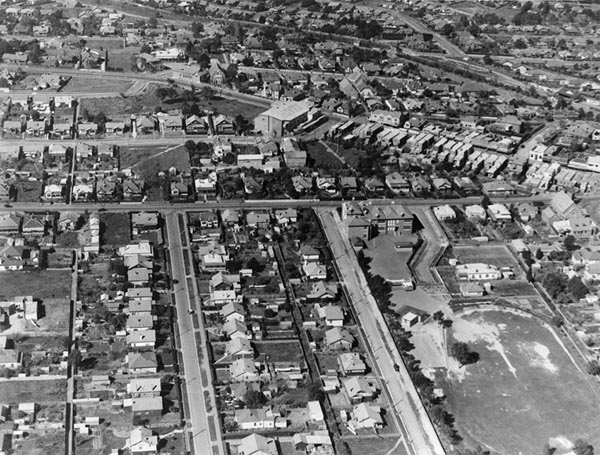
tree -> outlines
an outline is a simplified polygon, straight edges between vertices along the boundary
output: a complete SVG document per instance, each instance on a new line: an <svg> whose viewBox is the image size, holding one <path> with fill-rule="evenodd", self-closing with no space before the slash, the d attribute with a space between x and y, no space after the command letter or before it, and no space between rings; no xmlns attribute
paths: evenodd
<svg viewBox="0 0 600 455"><path fill-rule="evenodd" d="M535 256L537 260L541 260L542 259L544 255L541 249L539 247L536 252Z"/></svg>
<svg viewBox="0 0 600 455"><path fill-rule="evenodd" d="M577 300L584 298L588 294L589 290L582 281L580 277L574 275L570 280L569 278L567 285L569 290Z"/></svg>
<svg viewBox="0 0 600 455"><path fill-rule="evenodd" d="M148 27L151 28L156 28L158 24L158 19L156 15L151 17L148 20Z"/></svg>
<svg viewBox="0 0 600 455"><path fill-rule="evenodd" d="M191 29L194 37L197 38L203 33L204 29L203 23L195 21L192 24Z"/></svg>
<svg viewBox="0 0 600 455"><path fill-rule="evenodd" d="M307 396L309 401L317 401L322 402L325 398L325 393L320 382L321 381L315 381L309 383L306 387Z"/></svg>
<svg viewBox="0 0 600 455"><path fill-rule="evenodd" d="M588 374L596 376L600 375L600 364L598 361L594 360L590 362L589 361L587 368L587 370Z"/></svg>
<svg viewBox="0 0 600 455"><path fill-rule="evenodd" d="M563 239L563 244L566 250L569 251L573 251L579 249L579 247L576 243L576 238L572 235L568 235Z"/></svg>
<svg viewBox="0 0 600 455"><path fill-rule="evenodd" d="M576 455L594 455L594 450L593 446L586 441L585 441L581 439L577 439L574 444L573 450Z"/></svg>
<svg viewBox="0 0 600 455"><path fill-rule="evenodd" d="M266 403L266 398L261 391L252 390L248 390L245 394L243 400L247 407L252 409L260 407Z"/></svg>
<svg viewBox="0 0 600 455"><path fill-rule="evenodd" d="M192 153L196 151L196 143L192 140L187 140L184 145L188 153Z"/></svg>
<svg viewBox="0 0 600 455"><path fill-rule="evenodd" d="M260 272L264 271L265 267L262 263L261 263L254 257L253 257L247 262L246 267L250 269L256 274L260 273Z"/></svg>
<svg viewBox="0 0 600 455"><path fill-rule="evenodd" d="M567 279L565 275L561 273L553 272L545 275L542 281L542 284L550 296L555 299L559 295L564 292L567 286Z"/></svg>
<svg viewBox="0 0 600 455"><path fill-rule="evenodd" d="M481 205L486 211L491 202L489 197L486 195L484 195L482 199Z"/></svg>
<svg viewBox="0 0 600 455"><path fill-rule="evenodd" d="M483 60L484 64L489 65L490 65L494 64L494 61L489 54L485 54L487 55L484 55Z"/></svg>
<svg viewBox="0 0 600 455"><path fill-rule="evenodd" d="M459 361L460 365L463 366L475 363L479 360L479 355L477 352L471 351L466 343L460 342L455 342L451 347L451 354L455 359Z"/></svg>

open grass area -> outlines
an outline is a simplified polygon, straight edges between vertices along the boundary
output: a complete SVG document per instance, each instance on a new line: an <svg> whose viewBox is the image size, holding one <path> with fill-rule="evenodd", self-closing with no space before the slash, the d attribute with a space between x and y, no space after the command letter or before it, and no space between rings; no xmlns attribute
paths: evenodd
<svg viewBox="0 0 600 455"><path fill-rule="evenodd" d="M136 160L134 165L130 166L147 181L156 181L158 173L162 171L168 171L171 167L175 167L178 171L186 173L192 172L188 153L184 146L172 146L157 152L145 158ZM132 156L135 152L130 148L127 153L131 154L127 161L133 160Z"/></svg>
<svg viewBox="0 0 600 455"><path fill-rule="evenodd" d="M503 267L507 266L512 267L517 267L519 264L507 247L503 245L481 245L479 246L454 246L453 251L454 257L458 259L462 264L471 263L484 263L494 265L498 267Z"/></svg>
<svg viewBox="0 0 600 455"><path fill-rule="evenodd" d="M42 435L33 435L26 438L15 443L14 447L14 455L36 455L57 454L65 452L65 435L64 430L56 430L58 431Z"/></svg>
<svg viewBox="0 0 600 455"><path fill-rule="evenodd" d="M35 270L33 271L12 271L0 272L0 295L6 298L11 298L18 295L30 295L36 298L44 299L47 298L64 298L68 302L70 298L71 280L71 274L69 270Z"/></svg>
<svg viewBox="0 0 600 455"><path fill-rule="evenodd" d="M268 109L268 106L264 107L258 106L253 104L249 104L233 99L222 98L218 96L214 96L209 99L205 98L200 98L195 102L201 110L209 111L234 117L240 115L251 121L254 117Z"/></svg>
<svg viewBox="0 0 600 455"><path fill-rule="evenodd" d="M146 146L121 146L119 152L121 168L124 169L137 165L141 162L153 156L165 151L167 149L172 147L168 145L150 145Z"/></svg>
<svg viewBox="0 0 600 455"><path fill-rule="evenodd" d="M39 202L42 194L42 190L43 184L41 181L20 181L15 185L17 193L16 200L18 202Z"/></svg>
<svg viewBox="0 0 600 455"><path fill-rule="evenodd" d="M456 426L466 445L472 447L481 445L495 454L538 453L549 438L564 437L571 441L581 437L597 447L600 442L598 407L600 400L596 384L591 385L591 377L579 371L557 336L535 319L510 312L492 310L466 313L456 315L449 339L465 342L481 356L477 363L459 369L453 367L447 377L439 373L440 384L448 398L449 410L456 418Z"/></svg>
<svg viewBox="0 0 600 455"><path fill-rule="evenodd" d="M337 157L327 149L325 145L318 141L309 143L306 145L309 158L309 163L312 167L320 169L339 169L344 167L344 163Z"/></svg>
<svg viewBox="0 0 600 455"><path fill-rule="evenodd" d="M44 402L59 401L61 402L66 400L67 387L67 383L66 379L36 380L19 380L15 379L7 381L0 382L0 395L3 399L3 403L14 404L32 402L42 403Z"/></svg>
<svg viewBox="0 0 600 455"><path fill-rule="evenodd" d="M303 360L302 350L299 341L283 341L279 342L258 342L254 344L256 351L259 355L263 354L268 357L270 362L284 362L288 361L293 362Z"/></svg>
<svg viewBox="0 0 600 455"><path fill-rule="evenodd" d="M132 96L120 96L96 98L85 98L81 100L81 113L85 109L92 115L102 111L110 118L124 118L134 114L138 114L146 112L154 112L155 108L161 105L160 99L154 95L157 87L155 85L149 84L141 94ZM123 86L121 90L114 89L115 92L125 92L132 84L128 86Z"/></svg>
<svg viewBox="0 0 600 455"><path fill-rule="evenodd" d="M359 439L349 439L344 442L348 445L352 454L386 455L390 454L399 455L403 455L407 454L405 447L397 438L364 437Z"/></svg>
<svg viewBox="0 0 600 455"><path fill-rule="evenodd" d="M132 84L132 80L125 79L103 78L99 72L98 77L73 76L67 84L61 91L67 94L73 92L98 93L117 93L126 91L128 87Z"/></svg>
<svg viewBox="0 0 600 455"><path fill-rule="evenodd" d="M130 221L127 213L115 213L105 212L100 214L101 232L101 241L103 244L114 245L118 245L122 246L126 244L130 241Z"/></svg>

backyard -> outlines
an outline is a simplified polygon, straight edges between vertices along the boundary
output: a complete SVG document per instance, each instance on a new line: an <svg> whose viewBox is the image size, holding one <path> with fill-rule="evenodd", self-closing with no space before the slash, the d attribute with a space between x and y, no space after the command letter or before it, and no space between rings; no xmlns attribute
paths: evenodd
<svg viewBox="0 0 600 455"><path fill-rule="evenodd" d="M449 410L457 420L455 424L466 445L472 447L480 445L497 454L539 453L550 438L565 438L571 441L581 437L597 447L600 442L600 435L597 430L600 420L597 410L600 398L585 374L579 370L557 336L535 319L511 312L477 310L456 316L449 336L458 341L468 343L469 347L480 355L479 362L465 367L449 366L448 375L438 372L438 383L447 395Z"/></svg>
<svg viewBox="0 0 600 455"><path fill-rule="evenodd" d="M58 401L62 402L66 399L67 387L67 383L66 379L40 379L36 380L32 379L24 380L14 378L8 381L0 381L0 397L4 397L3 401L10 404L15 403L22 403L33 402L40 403L52 401Z"/></svg>
<svg viewBox="0 0 600 455"><path fill-rule="evenodd" d="M105 212L99 214L102 240L103 244L122 246L130 242L130 225L128 213L115 213Z"/></svg>

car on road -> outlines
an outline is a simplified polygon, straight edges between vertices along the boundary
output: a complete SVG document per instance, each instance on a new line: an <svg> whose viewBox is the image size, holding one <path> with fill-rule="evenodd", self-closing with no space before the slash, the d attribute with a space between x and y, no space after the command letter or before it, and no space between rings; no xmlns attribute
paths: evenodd
<svg viewBox="0 0 600 455"><path fill-rule="evenodd" d="M393 367L396 372L399 372L400 370L400 368L398 364L394 364Z"/></svg>
<svg viewBox="0 0 600 455"><path fill-rule="evenodd" d="M188 312L190 314L194 314L195 312L195 310L193 309L189 309Z"/></svg>

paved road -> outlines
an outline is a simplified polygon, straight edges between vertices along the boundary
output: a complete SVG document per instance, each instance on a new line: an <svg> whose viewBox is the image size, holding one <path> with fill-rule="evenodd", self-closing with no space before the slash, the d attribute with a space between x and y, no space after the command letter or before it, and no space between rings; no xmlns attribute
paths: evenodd
<svg viewBox="0 0 600 455"><path fill-rule="evenodd" d="M201 202L177 203L171 203L163 201L158 201L139 203L77 203L73 204L57 203L52 204L35 202L31 203L11 203L7 205L0 205L0 213L4 212L27 211L33 212L96 211L126 212L145 211L161 211L165 212L178 211L195 211L231 208L246 209L260 209L294 207L341 207L342 201L338 200L328 201L321 201L317 199L267 199L263 200L228 200ZM457 205L481 203L481 197L475 196L466 198L452 199L427 199L415 198L393 199L370 199L365 202L375 205L400 204L399 205L428 207L446 204ZM549 200L549 196L542 194L535 196L528 196L508 198L491 198L493 202L509 204L514 203L539 201L544 202ZM600 199L600 193L585 198L589 200Z"/></svg>
<svg viewBox="0 0 600 455"><path fill-rule="evenodd" d="M374 298L371 294L354 252L346 236L341 234L339 228L341 221L336 211L321 209L318 213L343 282L371 350L376 355L377 365L383 377L387 378L385 385L391 397L393 410L400 418L409 436L409 443L416 455L444 455L445 451L425 410L415 387L411 379ZM399 365L400 372L396 372L393 365Z"/></svg>
<svg viewBox="0 0 600 455"><path fill-rule="evenodd" d="M432 272L431 267L436 260L449 244L446 236L429 207L411 207L411 208L424 227L422 233L424 242L415 256L412 265L418 282L425 284L438 284L438 279Z"/></svg>
<svg viewBox="0 0 600 455"><path fill-rule="evenodd" d="M207 448L212 446L208 424L208 416L205 404L201 376L200 360L198 356L196 338L190 309L195 309L190 301L187 276L185 270L184 247L182 240L182 232L179 225L179 215L175 213L169 213L166 218L166 223L169 251L173 281L173 289L179 329L179 334L185 374L185 385L189 406L190 415L186 416L191 427L193 445L195 455L208 455Z"/></svg>

